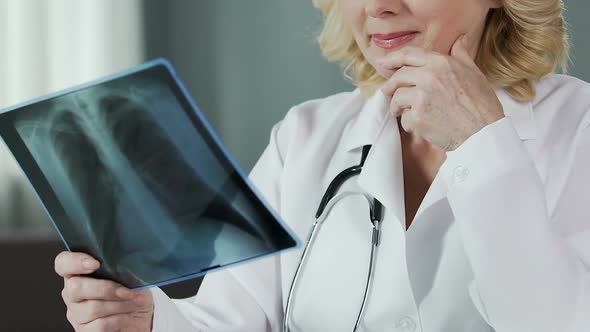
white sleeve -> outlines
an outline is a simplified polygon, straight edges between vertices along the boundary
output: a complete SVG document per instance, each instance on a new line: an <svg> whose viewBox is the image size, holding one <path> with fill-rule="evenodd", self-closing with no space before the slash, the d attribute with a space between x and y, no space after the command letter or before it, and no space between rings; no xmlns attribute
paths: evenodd
<svg viewBox="0 0 590 332"><path fill-rule="evenodd" d="M567 216L549 218L544 186L533 162L509 118L503 118L475 134L456 150L447 153L447 159L440 169L449 187L448 199L460 229L466 252L474 273L474 281L469 290L477 309L497 332L583 332L590 331L590 166L590 130L586 129L580 133L572 169L562 171L570 173L558 204L567 206Z"/></svg>
<svg viewBox="0 0 590 332"><path fill-rule="evenodd" d="M240 331L277 331L282 320L282 313L279 260L278 255L207 274L196 296L186 299L172 300L158 288L151 289L154 300L154 309L153 332ZM283 160L278 147L278 134L281 121L273 127L269 144L249 175L250 180L273 208L279 212L280 181L283 165Z"/></svg>

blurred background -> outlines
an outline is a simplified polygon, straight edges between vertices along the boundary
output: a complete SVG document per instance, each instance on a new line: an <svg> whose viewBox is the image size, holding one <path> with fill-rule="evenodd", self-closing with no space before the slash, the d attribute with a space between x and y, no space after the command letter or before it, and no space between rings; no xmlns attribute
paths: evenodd
<svg viewBox="0 0 590 332"><path fill-rule="evenodd" d="M321 16L312 6L311 1L269 0L0 0L0 109L131 67L156 57L165 57L171 61L193 97L236 159L246 171L250 170L267 143L271 126L283 117L290 107L306 100L354 88L344 78L338 65L324 61L315 42L315 36L321 25ZM0 329L10 332L47 331L72 331L65 319L65 307L62 303L60 293L63 282L53 273L53 259L64 247L9 152L0 144ZM590 46L583 32L590 30L590 22L584 15L590 8L590 3L579 0L566 0L567 14L571 29L573 47L570 74L590 81L590 65L581 60L590 58ZM173 297L188 297L198 290L199 279L164 288Z"/></svg>

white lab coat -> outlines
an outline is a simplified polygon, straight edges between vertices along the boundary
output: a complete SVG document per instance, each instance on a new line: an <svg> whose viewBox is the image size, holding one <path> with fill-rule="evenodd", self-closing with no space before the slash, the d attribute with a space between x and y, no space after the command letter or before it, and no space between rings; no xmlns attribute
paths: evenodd
<svg viewBox="0 0 590 332"><path fill-rule="evenodd" d="M532 102L518 103L502 89L495 89L507 117L489 125L471 137L447 157L425 197L409 230L405 230L404 193L400 139L397 122L386 110L384 96L379 92L369 99L363 97L358 90L304 103L293 108L272 130L270 143L250 174L251 180L301 239L306 240L321 196L334 176L344 169L359 162L363 144L373 144L361 174L347 182L343 189L363 191L379 199L385 207L381 240L373 283L361 331L485 332L590 332L590 140L590 84L568 76L550 75L539 83L537 96ZM209 274L195 298L171 300L158 289L154 289L155 305L154 331L279 331L288 290L302 249ZM360 197L349 197L335 205L320 234L304 271L293 309L292 331L351 331L361 302L370 250L370 226L367 201Z"/></svg>

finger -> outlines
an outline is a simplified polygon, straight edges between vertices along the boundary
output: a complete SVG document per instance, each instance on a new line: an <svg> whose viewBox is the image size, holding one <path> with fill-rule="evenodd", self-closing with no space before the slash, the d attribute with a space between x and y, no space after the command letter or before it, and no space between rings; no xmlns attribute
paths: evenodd
<svg viewBox="0 0 590 332"><path fill-rule="evenodd" d="M420 87L428 89L436 80L435 75L429 69L412 67L402 67L385 82L381 88L381 90L385 96L390 102L397 89L404 87Z"/></svg>
<svg viewBox="0 0 590 332"><path fill-rule="evenodd" d="M90 300L74 304L68 307L68 320L73 323L78 324L88 324L94 320L114 315L122 314L126 314L142 310L148 302L146 294L140 294L134 300L120 301L102 301Z"/></svg>
<svg viewBox="0 0 590 332"><path fill-rule="evenodd" d="M391 98L394 94L396 90L402 87L413 87L418 85L426 79L427 74L422 68L410 67L402 67L387 80L383 85L381 89L383 93L386 97Z"/></svg>
<svg viewBox="0 0 590 332"><path fill-rule="evenodd" d="M406 110L408 111L404 111L401 115L401 119L400 123L401 123L403 129L408 133L415 133L414 122L415 124L414 118L415 110Z"/></svg>
<svg viewBox="0 0 590 332"><path fill-rule="evenodd" d="M119 284L112 281L83 277L73 277L66 280L62 295L66 303L76 303L88 300L95 300L118 301L133 299L137 295L136 292L124 287Z"/></svg>
<svg viewBox="0 0 590 332"><path fill-rule="evenodd" d="M95 259L87 254L76 252L70 252L64 251L57 255L55 259L54 266L55 272L59 275L65 278L69 278L76 275L87 274L91 273L95 271L100 267L100 263Z"/></svg>
<svg viewBox="0 0 590 332"><path fill-rule="evenodd" d="M415 87L399 87L395 92L391 100L390 105L389 111L391 112L393 116L397 117L401 115L403 111L407 109L411 109L416 99L415 93L416 89Z"/></svg>
<svg viewBox="0 0 590 332"><path fill-rule="evenodd" d="M388 54L385 58L377 63L379 65L384 69L389 70L393 70L398 69L404 66L409 66L418 67L425 66L428 62L429 55L430 53L422 48L413 46L406 46L406 47L392 52Z"/></svg>
<svg viewBox="0 0 590 332"><path fill-rule="evenodd" d="M133 300L123 301L106 301L90 300L71 305L68 309L67 318L71 323L80 324L87 324L97 319L98 319L118 314L124 314L133 312L138 309L138 305Z"/></svg>
<svg viewBox="0 0 590 332"><path fill-rule="evenodd" d="M131 327L132 321L131 316L126 314L119 314L97 319L86 324L77 324L77 328L76 331L85 332L89 332L122 331L126 331L126 328Z"/></svg>

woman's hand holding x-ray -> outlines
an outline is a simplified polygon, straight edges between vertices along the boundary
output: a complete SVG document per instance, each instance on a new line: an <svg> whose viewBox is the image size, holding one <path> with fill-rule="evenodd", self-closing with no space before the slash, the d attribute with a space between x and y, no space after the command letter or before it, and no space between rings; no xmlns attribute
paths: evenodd
<svg viewBox="0 0 590 332"><path fill-rule="evenodd" d="M112 281L96 279L84 276L95 271L99 268L99 262L91 257L82 253L63 252L56 257L55 264L55 271L64 278L64 288L62 292L62 296L67 307L67 318L77 332L99 332L114 331L147 332L151 331L154 307L151 293L147 290L135 292Z"/></svg>
<svg viewBox="0 0 590 332"><path fill-rule="evenodd" d="M468 45L464 37L459 37L452 46L450 56L416 47L408 46L393 52L380 62L381 70L389 73L390 77L381 89L390 102L390 112L397 117L401 116L401 124L404 130L421 137L436 147L448 151L454 150L470 137L484 127L504 117L501 104L488 80L477 66L468 51Z"/></svg>

